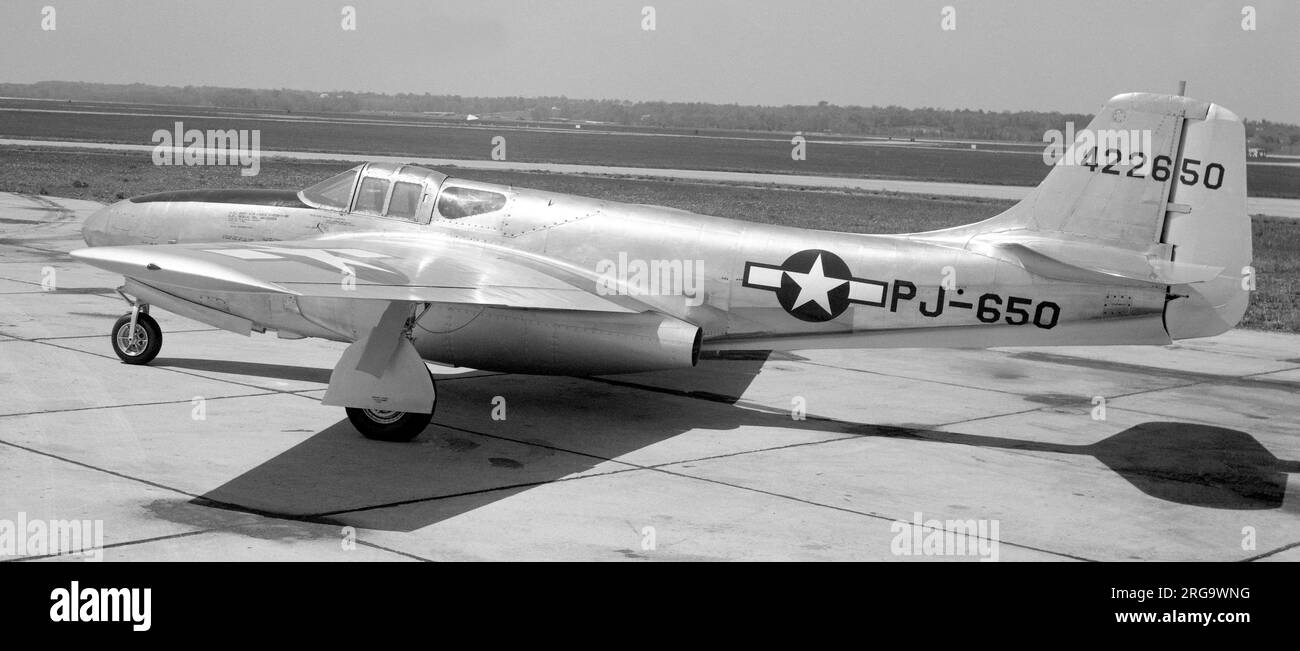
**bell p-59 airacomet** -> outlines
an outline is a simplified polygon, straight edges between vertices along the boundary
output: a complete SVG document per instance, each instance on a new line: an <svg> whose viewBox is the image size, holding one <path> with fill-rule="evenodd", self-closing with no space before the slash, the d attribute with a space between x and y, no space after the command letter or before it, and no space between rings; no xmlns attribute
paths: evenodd
<svg viewBox="0 0 1300 651"><path fill-rule="evenodd" d="M708 217L668 208L632 205L459 179L411 165L364 164L301 191L211 190L168 192L117 202L90 216L83 229L87 248L72 252L81 261L122 275L129 312L112 327L111 346L126 364L148 364L159 352L163 334L149 314L151 306L241 334L272 331L287 339L314 337L349 343L333 371L322 404L343 407L361 434L381 440L410 440L430 424L437 390L425 362L503 372L584 376L691 368L704 350L1036 345L1169 344L1172 340L1216 335L1235 326L1247 308L1251 237L1246 200L1244 128L1238 116L1216 104L1179 96L1135 93L1113 97L1088 127L1088 133L1141 132L1141 147L1115 146L1093 139L1077 139L1028 197L1002 214L976 224L923 233L871 235L818 231Z"/></svg>

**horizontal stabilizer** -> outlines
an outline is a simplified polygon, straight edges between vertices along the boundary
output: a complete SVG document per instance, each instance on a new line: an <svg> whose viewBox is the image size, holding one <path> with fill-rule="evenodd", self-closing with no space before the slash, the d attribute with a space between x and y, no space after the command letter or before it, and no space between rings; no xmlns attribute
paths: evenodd
<svg viewBox="0 0 1300 651"><path fill-rule="evenodd" d="M1148 284L1175 285L1206 282L1215 278L1223 271L1222 267L1170 261L1167 246L1155 245L1146 251L1077 241L1055 239L1015 237L997 239L991 242L998 248L1015 256L1026 270L1044 277L1063 280L1089 282L1125 280Z"/></svg>

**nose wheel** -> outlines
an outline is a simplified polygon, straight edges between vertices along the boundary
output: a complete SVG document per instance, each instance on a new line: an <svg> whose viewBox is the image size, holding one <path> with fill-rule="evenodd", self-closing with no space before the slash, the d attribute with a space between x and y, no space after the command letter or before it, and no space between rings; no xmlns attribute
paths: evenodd
<svg viewBox="0 0 1300 651"><path fill-rule="evenodd" d="M110 337L113 350L124 363L134 365L148 364L158 355L162 344L162 331L156 321L144 311L125 315L118 319L114 325Z"/></svg>

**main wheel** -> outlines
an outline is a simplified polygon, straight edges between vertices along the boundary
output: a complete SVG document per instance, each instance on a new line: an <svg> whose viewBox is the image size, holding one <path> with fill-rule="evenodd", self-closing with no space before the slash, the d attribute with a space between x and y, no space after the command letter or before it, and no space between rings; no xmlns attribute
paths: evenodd
<svg viewBox="0 0 1300 651"><path fill-rule="evenodd" d="M357 430L365 437L374 440L393 442L410 441L420 434L431 422L432 414L408 412L375 410L349 407L345 409L349 419Z"/></svg>
<svg viewBox="0 0 1300 651"><path fill-rule="evenodd" d="M357 430L365 437L374 440L393 442L403 442L412 440L430 424L436 403L436 385L435 383L434 403L430 408L430 413L422 413L378 410L359 408L345 408L349 419ZM432 373L429 380L433 382Z"/></svg>
<svg viewBox="0 0 1300 651"><path fill-rule="evenodd" d="M115 353L125 364L140 365L147 364L155 358L161 349L162 341L162 331L156 321L146 313L137 314L134 331L131 326L131 315L125 315L118 319L113 327L110 339Z"/></svg>

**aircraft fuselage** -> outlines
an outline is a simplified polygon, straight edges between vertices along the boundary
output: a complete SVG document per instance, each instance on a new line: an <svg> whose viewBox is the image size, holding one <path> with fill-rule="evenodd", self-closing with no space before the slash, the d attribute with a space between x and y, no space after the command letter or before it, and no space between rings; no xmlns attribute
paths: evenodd
<svg viewBox="0 0 1300 651"><path fill-rule="evenodd" d="M155 195L110 205L86 224L85 237L91 246L201 242L245 242L264 247L278 241L320 238L326 250L330 234L388 232L490 244L562 262L593 283L595 293L615 299L624 295L703 330L705 348L865 347L911 345L956 347L1050 343L1082 322L1123 319L1144 329L1127 335L1125 344L1159 340L1158 324L1165 292L1145 286L1043 281L1006 257L963 249L964 242L940 232L915 235L866 235L809 230L709 217L661 207L617 203L540 191L475 183L508 196L504 210L452 220L435 218L427 224L314 208L297 203L292 192L206 191ZM570 364L521 359L519 354L472 353L473 343L518 335L518 314L506 318L491 306L436 304L422 316L414 337L418 351L430 361L503 370L564 373L600 370L598 360L572 359ZM292 302L276 297L159 287L165 293L253 321L255 329L277 330L284 337L312 336L339 339L353 313L339 299L317 298ZM548 324L600 329L598 316L537 312L530 316ZM1106 338L1105 329L1092 328L1093 337ZM452 331L458 341L438 341Z"/></svg>

